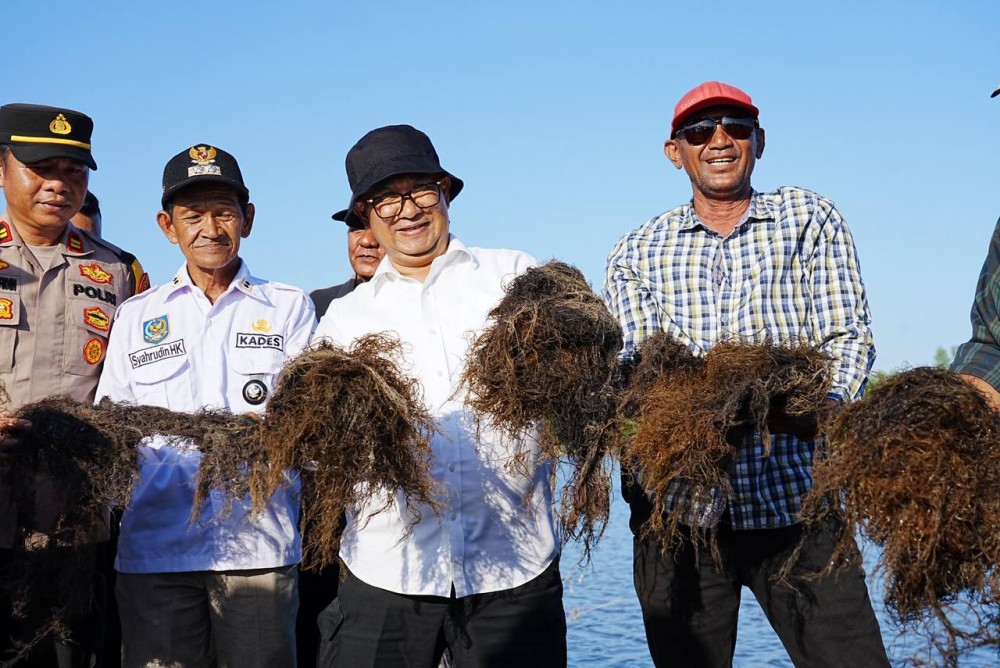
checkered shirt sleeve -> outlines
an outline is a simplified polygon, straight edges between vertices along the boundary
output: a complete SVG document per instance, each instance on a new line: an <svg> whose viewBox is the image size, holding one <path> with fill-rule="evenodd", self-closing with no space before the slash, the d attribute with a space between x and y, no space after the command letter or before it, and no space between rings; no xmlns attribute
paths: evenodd
<svg viewBox="0 0 1000 668"><path fill-rule="evenodd" d="M959 346L955 359L951 366L952 370L980 378L1000 391L1000 220L998 220L977 284L976 292L971 311L972 335L969 341Z"/></svg>

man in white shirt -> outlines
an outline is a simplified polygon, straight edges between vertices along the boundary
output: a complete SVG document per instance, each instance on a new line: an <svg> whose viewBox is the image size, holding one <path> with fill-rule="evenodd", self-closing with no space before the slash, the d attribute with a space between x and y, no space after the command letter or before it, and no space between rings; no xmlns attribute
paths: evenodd
<svg viewBox="0 0 1000 668"><path fill-rule="evenodd" d="M367 226L387 253L371 280L331 304L315 335L344 345L369 332L390 332L403 340L405 371L421 382L427 407L435 417L432 475L441 485L439 512L424 506L415 525L400 498L391 499L387 510L373 515L379 502L350 510L340 554L346 570L337 598L321 617L320 665L346 668L360 666L435 668L447 647L459 667L553 667L566 665L566 629L548 465L537 466L537 443L504 441L485 424L481 430L456 389L471 338L485 327L488 311L501 300L506 283L536 263L523 252L468 247L450 234L449 207L464 182L443 169L427 135L409 126L399 124L370 131L348 153L346 163L351 191L348 220ZM522 463L511 461L519 450L527 454Z"/></svg>
<svg viewBox="0 0 1000 668"><path fill-rule="evenodd" d="M235 413L262 413L284 361L305 347L316 322L310 299L297 288L254 277L238 254L241 240L251 233L255 212L235 158L221 149L199 143L171 158L164 169L162 207L156 222L170 242L179 245L186 261L171 281L124 303L118 311L97 396L191 412L204 408L226 409ZM220 666L273 668L295 665L295 619L297 607L297 566L302 552L298 531L299 485L291 479L259 517L250 514L249 498L238 500L231 512L220 514L228 500L213 490L194 524L189 522L200 453L191 445L155 436L144 441L142 471L122 520L118 554L116 592L121 616L126 668L151 665Z"/></svg>

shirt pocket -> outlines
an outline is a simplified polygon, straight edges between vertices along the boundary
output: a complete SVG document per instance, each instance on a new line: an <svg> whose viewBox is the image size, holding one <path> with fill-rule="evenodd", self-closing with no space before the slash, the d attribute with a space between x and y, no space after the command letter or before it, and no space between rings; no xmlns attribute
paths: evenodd
<svg viewBox="0 0 1000 668"><path fill-rule="evenodd" d="M263 413L266 402L272 394L284 361L284 352L267 348L258 349L238 349L231 351L229 363L229 379L227 397L231 412L235 414L251 412L256 413Z"/></svg>
<svg viewBox="0 0 1000 668"><path fill-rule="evenodd" d="M130 380L137 403L143 405L160 406L176 411L192 412L195 408L193 389L190 372L190 361L186 355L164 358L142 364L132 370ZM134 359L144 359L133 354Z"/></svg>
<svg viewBox="0 0 1000 668"><path fill-rule="evenodd" d="M21 316L20 312L21 306L19 294L15 293L0 292L0 373L10 373L13 369L15 350L18 338L18 326Z"/></svg>
<svg viewBox="0 0 1000 668"><path fill-rule="evenodd" d="M99 298L91 298L83 294L78 297L73 297L73 284L69 284L70 294L66 301L63 356L65 373L80 376L98 376L105 356L111 323L115 310L114 303L103 301Z"/></svg>

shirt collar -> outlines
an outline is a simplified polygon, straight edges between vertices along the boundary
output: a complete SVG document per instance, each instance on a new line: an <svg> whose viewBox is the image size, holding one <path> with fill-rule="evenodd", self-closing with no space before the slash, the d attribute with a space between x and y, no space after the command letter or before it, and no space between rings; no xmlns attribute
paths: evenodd
<svg viewBox="0 0 1000 668"><path fill-rule="evenodd" d="M466 245L453 235L449 234L448 247L444 254L434 259L428 277L428 281L445 267L460 261L470 261L478 265L478 261ZM380 262L370 282L377 294L383 285L400 280L406 280L389 260Z"/></svg>
<svg viewBox="0 0 1000 668"><path fill-rule="evenodd" d="M753 190L751 196L749 207L743 219L744 222L752 220L767 220L775 218L774 203L768 196ZM677 230L689 230L698 226L705 227L695 211L693 199L683 207L676 222Z"/></svg>
<svg viewBox="0 0 1000 668"><path fill-rule="evenodd" d="M241 257L239 269L227 289L223 294L224 296L235 290L242 292L249 297L269 305L270 301L260 288L266 281L251 275L245 261ZM191 280L185 262L178 270L171 281L167 297L168 299L182 291L193 291L198 289Z"/></svg>
<svg viewBox="0 0 1000 668"><path fill-rule="evenodd" d="M61 254L74 257L87 257L93 253L93 242L85 234L68 222L60 239L55 246ZM15 225L9 221L6 210L0 218L0 247L7 246L20 247L25 243L17 231Z"/></svg>

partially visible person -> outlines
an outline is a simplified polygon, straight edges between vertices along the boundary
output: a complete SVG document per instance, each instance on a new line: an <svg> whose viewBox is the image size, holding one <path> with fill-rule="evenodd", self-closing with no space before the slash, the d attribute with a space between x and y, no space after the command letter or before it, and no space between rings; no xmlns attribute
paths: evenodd
<svg viewBox="0 0 1000 668"><path fill-rule="evenodd" d="M334 564L317 571L299 570L299 608L296 631L299 663L304 666L315 666L320 639L317 621L319 614L335 599L340 575L339 565ZM353 220L347 223L347 246L348 256L354 275L342 284L315 290L310 293L319 320L325 314L331 302L352 292L357 286L370 280L385 253L369 229ZM342 210L332 215L333 220L347 221L347 210Z"/></svg>
<svg viewBox="0 0 1000 668"><path fill-rule="evenodd" d="M951 368L980 391L995 410L1000 411L1000 220L998 220L991 239L986 257L980 273L971 311L972 336L969 341L959 346ZM1000 86L993 91L991 98L1000 95Z"/></svg>
<svg viewBox="0 0 1000 668"><path fill-rule="evenodd" d="M3 406L4 416L31 402L60 394L85 403L93 400L116 307L146 286L148 279L133 256L104 241L79 232L68 222L84 203L91 170L98 168L91 152L92 119L72 109L29 104L10 104L0 107L0 183L7 206L0 219L0 379L10 400ZM46 572L36 580L73 583L44 603L68 604L67 637L37 646L21 666L90 667L101 641L102 596L99 586L84 601L64 600L73 585L91 580L98 545L108 539L106 519L95 513L92 530L72 541L56 531L56 519L80 500L64 498L56 481L41 473L36 476L36 519L25 543L31 547L58 540L56 567L59 572ZM12 581L11 561L17 537L14 522L17 512L11 499L10 468L0 468L0 582ZM12 638L30 639L45 620L33 614L24 620L13 620L5 590L0 595L0 660L10 656ZM10 443L19 425L3 419L7 427L0 445ZM30 563L40 552L29 548L27 558Z"/></svg>
<svg viewBox="0 0 1000 668"><path fill-rule="evenodd" d="M295 666L295 618L297 607L297 564L301 558L298 479L291 476L260 515L251 512L249 497L233 501L212 490L193 523L194 482L202 456L192 444L154 435L140 445L144 461L129 504L123 513L117 560L116 594L121 617L125 668L157 666L265 668ZM315 324L313 305L300 289L254 276L238 254L255 221L255 211L235 157L209 144L195 144L167 161L163 174L163 191L157 224L169 242L178 245L185 260L171 281L121 305L108 350L108 361L96 395L191 413L209 407L238 413L262 414L285 359L300 352L307 344Z"/></svg>
<svg viewBox="0 0 1000 668"><path fill-rule="evenodd" d="M625 334L624 355L629 358L648 336L664 331L700 356L726 338L759 343L811 343L833 357L834 373L828 404L854 400L862 394L875 353L866 296L851 231L831 200L802 188L784 187L765 193L753 190L750 177L765 148L765 134L750 96L731 85L713 81L696 86L677 102L664 152L670 162L689 177L692 200L657 216L622 237L609 255L603 293ZM817 416L790 416L782 412L769 418L770 442L757 433L745 437L730 470L731 494L712 489L706 502L696 502L691 485L682 481L666 493L668 509L686 501L683 541L677 550L663 551L658 537L643 530L653 508L637 477L625 476L623 493L631 508L634 537L634 579L651 656L656 666L731 666L735 646L742 588L751 590L795 666L888 666L888 661L860 566L847 565L821 576L830 561L839 527L834 521L811 528L798 523L801 500L811 487ZM698 550L692 527L714 530L722 560L718 565L709 550ZM798 555L790 579L777 579L778 571L794 553Z"/></svg>
<svg viewBox="0 0 1000 668"><path fill-rule="evenodd" d="M83 205L80 210L71 219L72 224L78 228L86 231L97 237L102 237L102 217L98 198L92 192L88 191L85 197Z"/></svg>
<svg viewBox="0 0 1000 668"><path fill-rule="evenodd" d="M559 568L559 548L549 482L550 464L540 462L538 445L531 436L515 442L478 423L466 406L458 382L471 337L486 327L488 312L501 300L506 283L536 263L522 251L468 247L451 233L450 206L465 184L443 168L428 136L407 124L378 128L364 135L347 154L346 165L351 194L347 221L369 228L386 254L371 280L331 304L315 335L346 346L365 334L390 331L402 339L406 371L421 383L425 404L435 421L430 473L440 485L440 508L420 507L417 521L395 494L349 510L339 553L345 570L336 600L320 615L322 640L319 665L326 667L437 668L447 648L459 667L563 668L566 664L566 625Z"/></svg>
<svg viewBox="0 0 1000 668"><path fill-rule="evenodd" d="M347 247L349 259L354 275L343 283L331 287L314 290L310 294L316 309L317 318L320 319L326 312L331 301L350 293L359 285L370 280L385 253L370 230L355 220L347 221L347 211L343 210L332 215L333 219L347 222Z"/></svg>

